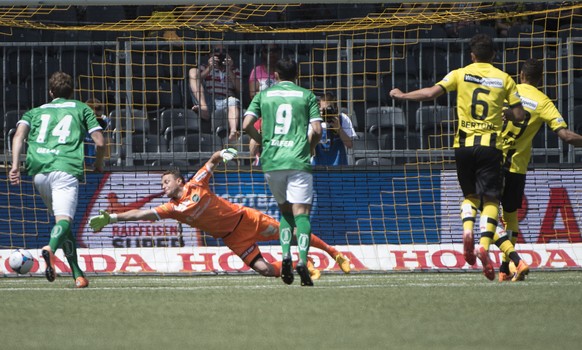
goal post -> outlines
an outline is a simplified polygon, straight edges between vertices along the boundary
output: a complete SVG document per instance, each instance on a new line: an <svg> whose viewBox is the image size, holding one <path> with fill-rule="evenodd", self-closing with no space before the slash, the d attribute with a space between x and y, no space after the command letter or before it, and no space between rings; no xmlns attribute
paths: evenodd
<svg viewBox="0 0 582 350"><path fill-rule="evenodd" d="M218 240L197 229L172 221L117 223L96 234L91 231L86 220L101 210L126 210L130 208L152 208L167 201L160 190L160 175L169 166L179 166L185 176L192 176L216 150L232 145L239 150L240 159L218 168L212 181L214 191L227 200L258 209L278 219L279 210L250 151L248 135L229 144L224 118L201 119L192 108L196 103L189 71L199 69L213 53L213 46L220 43L234 60L241 89L234 95L240 102L239 129L244 109L251 100L248 87L251 70L260 63L262 47L276 42L284 54L295 59L300 67L297 83L319 95L333 91L341 110L349 116L358 136L349 152L348 166L314 168L313 232L348 256L356 271L478 271L479 267L466 265L463 259L459 207L462 196L456 177L452 147L456 124L456 99L450 93L433 102L395 102L387 94L394 87L410 90L433 85L452 70L469 64L468 43L473 33L490 32L498 49L493 63L517 80L520 65L530 56L543 60L544 76L541 90L553 100L571 129L581 131L577 116L582 78L580 4L522 7L512 4L438 2L430 3L337 4L330 9L351 9L332 19L300 20L308 8L298 4L209 4L204 6L175 3L175 7L163 13L136 14L108 23L67 22L61 14L75 7L63 0L54 5L4 7L5 15L0 20L0 45L4 67L2 100L4 185L0 189L0 272L6 276L12 274L6 262L11 250L22 247L36 253L48 242L53 219L26 175L21 186L10 185L7 174L11 166L10 144L16 122L27 109L47 102L46 86L50 72L63 69L75 77L75 99L100 99L109 120L107 172L99 175L88 171L80 187L79 203L73 226L77 238L81 265L89 274L188 274L245 272L250 270ZM579 269L582 263L580 191L580 152L564 143L545 125L534 139L532 169L528 174L524 207L519 213L521 236L516 249L534 269ZM310 252L319 268L328 271L340 271L334 260L314 247ZM282 258L277 241L259 245L268 261ZM63 254L57 252L57 273L69 273ZM108 5L121 12L121 6L93 0L88 5ZM500 252L494 247L491 254L495 267L500 261ZM31 273L43 274L42 258ZM527 15L528 23L517 20Z"/></svg>

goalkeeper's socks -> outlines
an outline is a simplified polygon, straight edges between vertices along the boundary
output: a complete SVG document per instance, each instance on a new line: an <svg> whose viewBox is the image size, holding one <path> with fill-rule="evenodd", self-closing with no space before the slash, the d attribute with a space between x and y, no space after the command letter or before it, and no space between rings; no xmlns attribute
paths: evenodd
<svg viewBox="0 0 582 350"><path fill-rule="evenodd" d="M53 227L51 231L49 245L53 253L54 254L62 245L67 236L67 232L69 232L70 228L70 222L66 220L59 220Z"/></svg>
<svg viewBox="0 0 582 350"><path fill-rule="evenodd" d="M310 246L311 226L308 214L302 214L295 216L295 221L297 225L297 233L296 231L297 239L297 244L299 255L299 259L306 267L307 263L307 256Z"/></svg>
<svg viewBox="0 0 582 350"><path fill-rule="evenodd" d="M338 250L324 242L324 241L317 236L313 234L311 234L310 241L310 246L313 247L320 249L324 251L330 255L334 260L339 253L339 251Z"/></svg>

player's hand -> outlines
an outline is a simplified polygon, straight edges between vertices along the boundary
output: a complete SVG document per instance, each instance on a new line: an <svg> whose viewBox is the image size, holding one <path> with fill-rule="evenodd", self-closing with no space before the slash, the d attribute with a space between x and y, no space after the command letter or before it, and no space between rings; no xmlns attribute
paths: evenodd
<svg viewBox="0 0 582 350"><path fill-rule="evenodd" d="M105 210L101 210L99 211L100 215L94 216L90 218L89 223L89 224L91 228L94 232L97 232L102 231L100 230L111 222L110 214Z"/></svg>
<svg viewBox="0 0 582 350"><path fill-rule="evenodd" d="M393 88L389 93L390 97L394 99L400 99L403 94L403 93L400 89L396 88Z"/></svg>
<svg viewBox="0 0 582 350"><path fill-rule="evenodd" d="M238 152L236 149L232 148L226 148L228 149L224 149L220 152L220 156L222 157L224 163L226 163L231 160L235 158L237 156Z"/></svg>

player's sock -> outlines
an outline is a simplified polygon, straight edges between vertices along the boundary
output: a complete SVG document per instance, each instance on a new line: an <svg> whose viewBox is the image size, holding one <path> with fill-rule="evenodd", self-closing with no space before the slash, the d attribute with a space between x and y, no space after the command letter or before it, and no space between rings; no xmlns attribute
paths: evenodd
<svg viewBox="0 0 582 350"><path fill-rule="evenodd" d="M331 257L335 259L335 258L339 253L340 252L333 247L329 245L319 238L319 237L312 233L310 239L310 245L311 247L315 247L324 251L330 255Z"/></svg>
<svg viewBox="0 0 582 350"><path fill-rule="evenodd" d="M480 245L488 252L490 244L493 240L496 230L498 222L497 220L498 214L498 204L491 202L485 202L482 211L481 215L480 228L481 232Z"/></svg>
<svg viewBox="0 0 582 350"><path fill-rule="evenodd" d="M63 242L66 238L66 234L70 229L70 222L66 220L60 220L52 228L50 236L49 245L53 253L56 253L57 249L62 246Z"/></svg>
<svg viewBox="0 0 582 350"><path fill-rule="evenodd" d="M295 220L292 213L282 213L280 220L280 243L282 250L283 257L290 255L290 248L294 230L295 226Z"/></svg>
<svg viewBox="0 0 582 350"><path fill-rule="evenodd" d="M479 204L477 199L471 198L465 198L461 206L461 216L463 224L463 231L473 231L477 212L477 208Z"/></svg>
<svg viewBox="0 0 582 350"><path fill-rule="evenodd" d="M69 230L63 243L62 247L66 258L72 271L73 277L75 279L78 277L84 277L83 271L81 269L78 264L78 260L76 248L76 244L74 238Z"/></svg>
<svg viewBox="0 0 582 350"><path fill-rule="evenodd" d="M296 231L297 239L297 244L299 255L300 260L306 267L307 263L307 256L310 245L311 227L309 215L305 214L295 216L295 221L297 225L297 233Z"/></svg>

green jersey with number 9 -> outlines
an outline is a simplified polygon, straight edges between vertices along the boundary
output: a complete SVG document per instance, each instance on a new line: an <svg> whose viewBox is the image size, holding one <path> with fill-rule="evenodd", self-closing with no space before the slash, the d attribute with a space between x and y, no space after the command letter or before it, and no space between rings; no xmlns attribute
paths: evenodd
<svg viewBox="0 0 582 350"><path fill-rule="evenodd" d="M437 83L448 92L457 91L457 111L459 122L453 146L457 148L461 147L486 146L502 149L502 143L501 132L503 123L502 112L504 101L508 101L509 105L513 107L521 103L515 81L506 73L485 62L478 62L459 69L454 70Z"/></svg>
<svg viewBox="0 0 582 350"><path fill-rule="evenodd" d="M28 174L32 176L41 173L48 173L54 171L62 171L82 179L84 172L84 138L87 133L102 129L90 107L80 101L57 98L51 102L30 110L26 112L18 123L25 123L31 129L28 134L26 164Z"/></svg>
<svg viewBox="0 0 582 350"><path fill-rule="evenodd" d="M286 170L299 170L311 172L312 167L310 162L311 154L308 136L308 126L313 121L322 120L316 96L312 92L289 81L283 81L261 92L254 97L246 111L245 115L252 115L257 118L263 117L261 129L263 139L262 144L263 149L261 155L260 161L262 165L263 171Z"/></svg>

